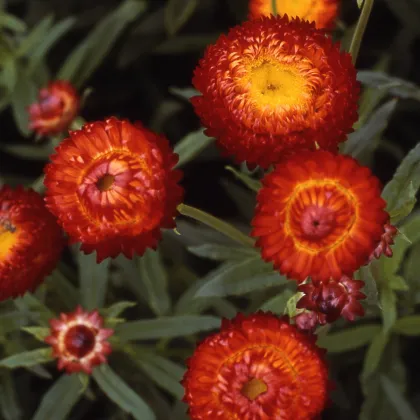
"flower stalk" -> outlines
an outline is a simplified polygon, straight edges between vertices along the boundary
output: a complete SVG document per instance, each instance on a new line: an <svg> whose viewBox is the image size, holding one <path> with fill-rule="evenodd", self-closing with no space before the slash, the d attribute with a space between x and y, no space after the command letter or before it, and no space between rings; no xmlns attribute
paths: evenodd
<svg viewBox="0 0 420 420"><path fill-rule="evenodd" d="M222 221L219 219L201 210L185 204L180 204L177 208L180 214L200 222L210 227L239 243L246 246L254 247L254 240L237 229L230 224Z"/></svg>
<svg viewBox="0 0 420 420"><path fill-rule="evenodd" d="M353 64L356 63L360 48L364 33L367 26L370 15L374 4L374 0L364 0L360 16L356 26L355 32L354 32L349 51L352 57Z"/></svg>

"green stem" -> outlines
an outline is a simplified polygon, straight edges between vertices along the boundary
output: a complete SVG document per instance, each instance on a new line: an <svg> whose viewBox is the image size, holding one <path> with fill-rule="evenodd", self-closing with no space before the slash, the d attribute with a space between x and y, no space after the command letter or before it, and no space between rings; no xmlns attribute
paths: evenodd
<svg viewBox="0 0 420 420"><path fill-rule="evenodd" d="M185 216L189 217L215 229L215 230L220 232L226 236L246 246L254 247L254 240L237 229L231 225L203 211L193 207L183 204L179 204L178 209L179 213Z"/></svg>
<svg viewBox="0 0 420 420"><path fill-rule="evenodd" d="M374 0L364 0L361 12L351 43L350 47L350 51L349 51L352 56L353 65L356 63L360 48L364 33L367 26L370 15L374 4Z"/></svg>
<svg viewBox="0 0 420 420"><path fill-rule="evenodd" d="M277 16L277 0L272 0L271 5L272 3L272 7L273 15L276 16Z"/></svg>

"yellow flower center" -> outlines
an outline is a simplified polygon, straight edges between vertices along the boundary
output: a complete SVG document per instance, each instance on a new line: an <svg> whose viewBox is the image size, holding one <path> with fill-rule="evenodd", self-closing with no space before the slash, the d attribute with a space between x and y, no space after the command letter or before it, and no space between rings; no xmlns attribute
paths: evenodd
<svg viewBox="0 0 420 420"><path fill-rule="evenodd" d="M9 222L4 222L6 223L0 224L0 260L5 259L11 249L18 241L18 235L14 233L16 232L16 228L12 226Z"/></svg>
<svg viewBox="0 0 420 420"><path fill-rule="evenodd" d="M254 400L260 395L264 393L268 390L268 388L265 382L256 378L252 378L252 379L245 383L241 391L242 395L243 395L252 401Z"/></svg>
<svg viewBox="0 0 420 420"><path fill-rule="evenodd" d="M289 63L269 61L263 61L250 69L249 81L249 93L256 103L263 106L267 106L271 108L294 106L302 106L306 108L307 101L310 97L307 80L305 77L293 63Z"/></svg>

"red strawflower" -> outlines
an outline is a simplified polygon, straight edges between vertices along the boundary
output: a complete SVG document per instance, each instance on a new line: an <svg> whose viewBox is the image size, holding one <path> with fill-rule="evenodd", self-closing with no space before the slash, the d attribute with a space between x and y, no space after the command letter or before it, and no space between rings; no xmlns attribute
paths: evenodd
<svg viewBox="0 0 420 420"><path fill-rule="evenodd" d="M382 236L381 240L376 248L370 256L369 261L371 261L375 258L379 259L383 255L388 257L392 257L393 251L391 247L394 243L394 237L398 234L398 229L394 226L388 223L387 222L384 226L385 231Z"/></svg>
<svg viewBox="0 0 420 420"><path fill-rule="evenodd" d="M30 128L40 135L50 135L57 134L66 130L78 114L80 107L80 99L76 90L70 82L59 80L50 83L44 88L39 91L38 102L29 106Z"/></svg>
<svg viewBox="0 0 420 420"><path fill-rule="evenodd" d="M312 283L304 284L299 286L298 290L306 294L297 302L297 308L310 310L318 315L318 320L319 324L332 323L341 316L350 321L353 321L357 315L364 316L364 310L359 300L367 298L360 290L364 285L364 281L352 279L344 275L339 281L330 281L316 285Z"/></svg>
<svg viewBox="0 0 420 420"><path fill-rule="evenodd" d="M357 103L359 96L359 84L356 80L356 72L348 53L340 51L340 45L336 44L312 23L298 19L277 16L248 21L230 30L228 36L222 35L215 44L209 47L194 73L193 84L203 94L192 98L192 104L206 129L206 134L214 137L226 154L233 155L238 162L242 161L265 168L291 153L307 149L314 150L318 147L336 152L339 143L345 140L357 118Z"/></svg>
<svg viewBox="0 0 420 420"><path fill-rule="evenodd" d="M325 352L315 346L315 336L300 333L295 326L290 325L287 317L279 318L270 313L259 312L249 316L238 314L232 321L224 320L220 332L206 338L197 348L194 354L187 362L188 369L182 382L185 388L184 401L188 403L191 420L267 420L271 419L294 420L313 419L323 410L327 401L328 379L328 370L323 356Z"/></svg>
<svg viewBox="0 0 420 420"><path fill-rule="evenodd" d="M331 29L333 26L338 14L339 0L276 0L276 5L277 13L281 15L287 14L290 17L297 17L311 22L314 21L317 28L321 29L324 28ZM268 16L273 13L273 4L272 0L249 0L250 19L255 19L264 16Z"/></svg>
<svg viewBox="0 0 420 420"><path fill-rule="evenodd" d="M96 250L98 263L108 257L116 257L121 252L129 258L135 253L142 255L148 247L155 249L161 237L161 229L175 227L176 206L182 201L183 191L178 184L182 176L182 172L173 169L178 160L178 156L172 152L166 139L150 131L138 124L134 125L127 121L111 118L104 121L86 124L81 130L75 131L56 148L57 154L51 156L52 163L45 167L45 184L47 188L46 206L58 217L61 224L70 237L71 242L82 242L81 248L86 254Z"/></svg>
<svg viewBox="0 0 420 420"><path fill-rule="evenodd" d="M361 266L367 263L370 255L377 246L384 232L384 224L390 216L384 210L385 202L381 197L380 181L367 168L362 166L353 158L324 151L298 153L276 167L273 172L264 177L263 186L258 195L258 203L252 224L254 227L252 235L259 238L257 244L261 249L263 259L272 262L281 273L300 282L310 276L314 282L333 280L338 280L344 275L350 276Z"/></svg>
<svg viewBox="0 0 420 420"><path fill-rule="evenodd" d="M28 291L33 291L55 267L60 257L64 244L64 240L61 229L53 216L46 208L42 197L32 189L26 190L19 186L14 190L6 185L0 189L0 301L17 297Z"/></svg>
<svg viewBox="0 0 420 420"><path fill-rule="evenodd" d="M97 311L85 312L79 305L74 312L66 314L61 312L59 319L50 319L51 335L46 338L45 342L52 346L53 354L58 360L58 370L65 370L67 373L84 372L90 375L94 366L107 362L106 356L112 352L111 346L107 340L114 332L112 329L103 329L103 320Z"/></svg>

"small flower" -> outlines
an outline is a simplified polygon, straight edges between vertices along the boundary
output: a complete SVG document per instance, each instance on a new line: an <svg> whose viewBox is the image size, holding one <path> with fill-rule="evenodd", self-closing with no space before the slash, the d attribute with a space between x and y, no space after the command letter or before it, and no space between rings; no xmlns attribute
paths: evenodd
<svg viewBox="0 0 420 420"><path fill-rule="evenodd" d="M24 190L21 186L14 190L6 185L0 188L0 301L17 297L28 291L33 291L55 267L65 243L61 229L53 216L46 208L42 197L33 190Z"/></svg>
<svg viewBox="0 0 420 420"><path fill-rule="evenodd" d="M364 316L364 310L359 300L367 298L360 290L364 285L364 281L352 279L344 275L339 281L335 281L331 280L325 283L321 283L317 285L310 283L298 286L298 290L306 294L297 302L297 308L310 310L318 315L318 321L320 324L331 323L338 319L341 316L350 321L353 321L357 315Z"/></svg>
<svg viewBox="0 0 420 420"><path fill-rule="evenodd" d="M394 226L388 223L384 225L385 232L383 234L380 242L376 248L372 253L369 258L369 262L373 260L374 258L379 259L383 255L388 257L392 257L393 251L391 247L394 243L394 237L398 234L398 229Z"/></svg>
<svg viewBox="0 0 420 420"><path fill-rule="evenodd" d="M261 249L263 259L272 262L281 273L302 283L309 275L314 282L333 280L340 280L343 275L350 276L368 261L370 255L378 245L384 232L384 224L390 216L384 210L385 202L381 197L380 183L367 167L363 167L354 159L348 156L334 155L325 151L301 153L278 165L275 170L263 179L263 186L258 195L258 203L252 224L254 228L252 235L259 238L257 244Z"/></svg>
<svg viewBox="0 0 420 420"><path fill-rule="evenodd" d="M339 0L276 0L277 13L282 15L286 14L290 17L297 17L311 22L314 21L317 28L321 29L323 28L332 29L338 13ZM250 19L254 19L263 16L268 16L273 13L273 4L272 0L249 0Z"/></svg>
<svg viewBox="0 0 420 420"><path fill-rule="evenodd" d="M294 317L294 319L296 326L300 331L307 332L313 332L316 328L318 324L318 315L316 312L310 311L304 311Z"/></svg>
<svg viewBox="0 0 420 420"><path fill-rule="evenodd" d="M79 305L73 313L61 313L59 319L50 319L51 335L46 338L45 342L53 347L53 357L58 358L58 370L65 370L67 373L84 372L90 375L94 366L107 362L106 356L112 352L111 346L107 340L114 332L112 329L103 329L103 320L97 311L85 312Z"/></svg>
<svg viewBox="0 0 420 420"><path fill-rule="evenodd" d="M339 143L345 140L357 118L357 104L359 96L359 84L356 80L356 72L348 53L340 51L340 45L336 44L312 23L298 19L277 16L248 21L230 30L227 36L222 35L215 44L209 47L194 73L193 84L203 95L192 98L192 103L206 130L206 135L215 137L219 145L226 154L233 155L238 162L245 161L251 166L256 165L266 168L289 154L303 150L315 150L319 148L336 152Z"/></svg>
<svg viewBox="0 0 420 420"><path fill-rule="evenodd" d="M129 258L135 253L142 255L147 248L156 248L161 236L161 229L175 227L174 219L177 205L181 202L184 192L178 184L183 173L173 169L178 160L178 156L172 152L166 139L144 128L140 124L134 125L127 121L111 118L104 121L86 124L81 130L75 131L56 148L57 154L51 156L51 163L45 167L45 184L47 188L47 206L57 217L73 243L82 242L81 248L86 254L96 250L98 263L108 257L116 257L121 252Z"/></svg>
<svg viewBox="0 0 420 420"><path fill-rule="evenodd" d="M48 86L39 91L38 102L29 106L30 128L40 135L50 135L57 134L66 130L77 115L80 107L80 99L78 94L74 87L67 81L60 81L49 82Z"/></svg>
<svg viewBox="0 0 420 420"><path fill-rule="evenodd" d="M189 413L192 420L229 420L233 419L254 420L282 419L284 420L311 419L319 415L326 405L329 385L327 367L323 356L325 352L315 346L315 336L301 333L294 326L289 324L287 317L279 318L270 313L259 312L249 316L238 314L232 321L224 320L220 332L206 338L197 348L194 354L187 362L188 369L182 382L185 388L184 400L189 406Z"/></svg>

